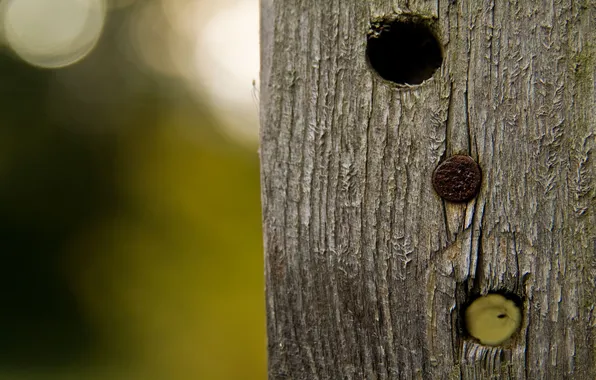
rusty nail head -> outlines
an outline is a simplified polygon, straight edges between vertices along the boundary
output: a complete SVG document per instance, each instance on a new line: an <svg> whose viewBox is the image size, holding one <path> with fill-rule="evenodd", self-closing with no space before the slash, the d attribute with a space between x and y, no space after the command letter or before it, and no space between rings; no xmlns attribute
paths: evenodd
<svg viewBox="0 0 596 380"><path fill-rule="evenodd" d="M470 156L464 155L454 155L443 162L434 170L432 181L435 191L444 199L451 202L465 202L470 200L475 197L479 190L481 182L481 171L479 165Z"/></svg>

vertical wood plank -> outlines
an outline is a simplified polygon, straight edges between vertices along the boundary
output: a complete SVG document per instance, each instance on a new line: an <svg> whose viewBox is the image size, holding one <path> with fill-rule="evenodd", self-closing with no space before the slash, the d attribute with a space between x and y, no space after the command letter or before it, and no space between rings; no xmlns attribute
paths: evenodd
<svg viewBox="0 0 596 380"><path fill-rule="evenodd" d="M501 1L262 0L261 142L263 222L266 262L269 368L269 379L535 379L596 379L596 213L594 149L596 142L596 4L593 0ZM417 86L397 87L373 73L366 60L366 39L371 19L398 14L418 14L435 20L444 55L443 65L429 81ZM485 347L462 333L461 309L473 294L498 290L510 292L522 298L523 324L518 334L504 347ZM431 173L443 159L457 153L469 154L481 164L484 179L479 197L466 204L448 204L438 197L431 187Z"/></svg>

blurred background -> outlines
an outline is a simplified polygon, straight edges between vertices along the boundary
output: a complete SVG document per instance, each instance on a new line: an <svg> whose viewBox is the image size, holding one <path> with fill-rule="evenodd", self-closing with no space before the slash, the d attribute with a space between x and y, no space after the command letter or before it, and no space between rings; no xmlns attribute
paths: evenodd
<svg viewBox="0 0 596 380"><path fill-rule="evenodd" d="M0 379L170 379L266 379L264 284L261 241L258 150L258 0L0 0Z"/></svg>

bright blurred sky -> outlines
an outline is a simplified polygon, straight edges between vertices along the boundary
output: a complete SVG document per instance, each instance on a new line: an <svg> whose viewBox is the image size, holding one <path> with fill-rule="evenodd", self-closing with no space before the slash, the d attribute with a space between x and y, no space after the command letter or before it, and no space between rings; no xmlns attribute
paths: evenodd
<svg viewBox="0 0 596 380"><path fill-rule="evenodd" d="M92 50L101 36L102 30L111 12L130 6L137 6L135 17L130 26L129 43L131 48L149 69L171 76L177 76L185 80L200 101L207 103L216 113L226 134L237 141L255 144L258 138L258 89L252 83L258 83L259 69L259 0L162 0L158 2L143 2L135 0L4 0L0 4L1 37L20 58L32 65L49 69L53 69L70 66L84 59ZM163 40L165 44L154 44L155 38Z"/></svg>

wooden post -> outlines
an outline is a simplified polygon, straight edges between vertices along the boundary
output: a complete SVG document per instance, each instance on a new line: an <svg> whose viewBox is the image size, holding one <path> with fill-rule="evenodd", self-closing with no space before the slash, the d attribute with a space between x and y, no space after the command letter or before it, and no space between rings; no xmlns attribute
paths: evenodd
<svg viewBox="0 0 596 380"><path fill-rule="evenodd" d="M266 261L269 379L574 379L596 379L596 155L596 5L595 1L443 0L262 0L261 143L263 220ZM386 34L392 21L421 25L434 33L442 54L438 69L426 80L411 76L400 85L387 80L371 67L372 57L367 57L367 43ZM463 311L473 297L497 291L517 299L522 324L508 341L494 346L483 345L466 331ZM466 203L454 203L442 199L432 187L432 174L438 165L455 154L468 154L481 166L482 180L479 195ZM377 56L395 63L412 59L411 52L400 52L397 45L397 58Z"/></svg>

